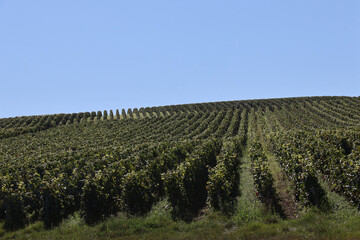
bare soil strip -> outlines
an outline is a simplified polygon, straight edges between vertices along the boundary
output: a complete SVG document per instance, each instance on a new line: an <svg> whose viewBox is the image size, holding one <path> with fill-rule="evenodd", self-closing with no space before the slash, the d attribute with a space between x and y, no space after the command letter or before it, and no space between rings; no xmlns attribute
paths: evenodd
<svg viewBox="0 0 360 240"><path fill-rule="evenodd" d="M297 217L298 213L294 194L291 187L291 183L288 180L285 175L282 171L280 165L276 162L275 157L269 154L267 155L269 162L269 167L272 174L274 178L274 185L278 194L279 198L279 203L281 206L287 219L293 219Z"/></svg>

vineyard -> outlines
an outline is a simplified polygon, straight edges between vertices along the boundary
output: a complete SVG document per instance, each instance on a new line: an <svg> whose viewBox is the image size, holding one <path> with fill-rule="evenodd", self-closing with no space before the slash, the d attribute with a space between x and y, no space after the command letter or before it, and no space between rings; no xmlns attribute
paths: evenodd
<svg viewBox="0 0 360 240"><path fill-rule="evenodd" d="M182 221L188 224L202 218L209 212L216 212L232 219L239 215L239 208L246 208L242 200L248 201L246 189L264 211L285 220L298 218L304 209L315 208L323 212L334 211L335 205L330 195L338 197L357 211L360 207L360 97L304 97L294 98L233 101L179 105L78 113L6 118L0 120L0 224L6 233L24 228L35 222L41 221L45 229L57 228L65 219L76 214L89 226L94 226L120 214L144 217L163 201L173 221ZM251 184L245 186L245 176L250 176ZM285 192L286 187L292 190Z"/></svg>

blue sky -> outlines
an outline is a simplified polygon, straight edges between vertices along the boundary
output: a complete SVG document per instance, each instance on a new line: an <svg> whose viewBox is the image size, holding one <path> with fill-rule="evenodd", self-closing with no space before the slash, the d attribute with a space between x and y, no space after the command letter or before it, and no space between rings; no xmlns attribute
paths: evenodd
<svg viewBox="0 0 360 240"><path fill-rule="evenodd" d="M162 0L143 1L37 0L0 0L0 117L78 112L202 102L305 96L360 96L360 0L304 0L300 1L278 0L219 1L204 0L192 1L186 0L176 1Z"/></svg>

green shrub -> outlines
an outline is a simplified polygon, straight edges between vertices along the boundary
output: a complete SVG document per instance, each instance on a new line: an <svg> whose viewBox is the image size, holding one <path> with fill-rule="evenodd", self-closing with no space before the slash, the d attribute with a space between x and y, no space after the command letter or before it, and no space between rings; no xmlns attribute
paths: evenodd
<svg viewBox="0 0 360 240"><path fill-rule="evenodd" d="M221 148L221 141L217 140L209 140L199 147L192 156L187 159L175 169L163 175L166 191L173 209L172 212L173 219L181 219L187 221L191 221L205 205L208 196L206 187L208 179L208 167L212 165L216 165L216 157L219 153Z"/></svg>
<svg viewBox="0 0 360 240"><path fill-rule="evenodd" d="M143 215L150 211L155 201L154 195L152 195L149 178L146 171L139 171L137 172L133 172L129 173L124 176L123 189L123 194L122 198L124 203L125 211L133 215Z"/></svg>
<svg viewBox="0 0 360 240"><path fill-rule="evenodd" d="M216 210L220 210L225 213L228 214L232 213L235 209L236 199L239 194L239 184L240 180L239 171L241 152L241 147L238 143L238 140L227 141L227 142L223 144L223 148L221 153L217 158L217 165L210 170L209 176L209 180L207 184L208 193L211 206L215 208Z"/></svg>

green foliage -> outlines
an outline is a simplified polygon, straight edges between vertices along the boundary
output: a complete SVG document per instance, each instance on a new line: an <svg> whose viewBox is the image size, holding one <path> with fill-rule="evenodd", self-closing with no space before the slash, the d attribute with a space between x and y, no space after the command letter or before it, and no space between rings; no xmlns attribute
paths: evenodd
<svg viewBox="0 0 360 240"><path fill-rule="evenodd" d="M127 118L125 109L122 109L122 111L121 115L123 119L126 119Z"/></svg>
<svg viewBox="0 0 360 240"><path fill-rule="evenodd" d="M133 118L133 113L131 108L129 108L127 112L127 117L132 118Z"/></svg>
<svg viewBox="0 0 360 240"><path fill-rule="evenodd" d="M123 198L125 209L128 212L133 215L143 215L149 211L155 202L156 198L152 195L151 188L151 183L146 171L140 171L136 172L132 171L124 176L123 189Z"/></svg>
<svg viewBox="0 0 360 240"><path fill-rule="evenodd" d="M172 215L174 219L181 219L187 221L191 221L205 205L207 198L207 192L206 187L208 179L208 168L212 165L216 165L216 157L219 153L221 149L221 142L215 139L206 142L199 148L188 158L175 169L166 173L162 177L164 181L167 195L172 206Z"/></svg>
<svg viewBox="0 0 360 240"><path fill-rule="evenodd" d="M99 222L103 220L111 215L111 213L116 214L116 209L113 213L114 208L116 208L116 202L110 200L115 199L116 193L112 192L114 196L109 195L108 189L105 189L106 183L108 180L100 170L96 175L85 180L85 183L82 190L83 192L82 197L81 208L81 212L84 219L86 223L91 225Z"/></svg>
<svg viewBox="0 0 360 240"><path fill-rule="evenodd" d="M258 140L252 139L250 145L250 155L252 170L254 178L254 182L257 190L256 194L259 199L265 204L265 206L275 213L279 214L281 217L285 217L283 211L279 203L278 204L279 199L276 190L274 186L274 180L269 167L268 160L261 145Z"/></svg>
<svg viewBox="0 0 360 240"><path fill-rule="evenodd" d="M305 183L298 184L303 189L301 193L299 192L299 198L307 198L310 203L317 205L323 201L322 197L325 193L318 185L316 176L318 172L322 173L331 183L335 191L346 196L352 203L358 205L360 201L359 194L360 194L359 185L360 168L359 161L359 148L360 134L352 131L318 131L314 133L310 133L302 131L290 132L285 134L269 136L272 147L282 161L291 158L294 164L285 168L294 173L294 179L304 179ZM308 173L300 175L304 170Z"/></svg>
<svg viewBox="0 0 360 240"><path fill-rule="evenodd" d="M90 117L91 121L92 120L96 117L96 112L94 111L92 111Z"/></svg>
<svg viewBox="0 0 360 240"><path fill-rule="evenodd" d="M271 139L274 154L277 156L278 161L294 184L296 197L304 206L311 205L315 205L320 207L327 208L328 206L328 202L325 191L323 190L318 181L316 169L314 163L314 157L311 152L306 150L303 146L296 143L299 139L293 137L293 142L288 142L285 138L281 137L273 137L272 141ZM279 143L275 145L273 143L279 140Z"/></svg>
<svg viewBox="0 0 360 240"><path fill-rule="evenodd" d="M104 110L103 115L103 119L106 120L108 119L108 115L107 110Z"/></svg>
<svg viewBox="0 0 360 240"><path fill-rule="evenodd" d="M100 120L102 116L102 112L100 111L98 111L96 115L96 119L99 120Z"/></svg>
<svg viewBox="0 0 360 240"><path fill-rule="evenodd" d="M4 200L5 210L5 219L4 228L7 230L16 230L16 229L24 227L26 222L26 216L21 196L21 193L13 192L7 195Z"/></svg>
<svg viewBox="0 0 360 240"><path fill-rule="evenodd" d="M319 177L328 182L334 191L344 196L357 207L360 202L360 164L360 138L359 134L360 110L358 98L334 97L314 97L307 98L269 99L182 105L134 109L122 110L122 115L117 109L115 117L111 109L109 119L114 121L98 121L109 118L106 111L23 117L0 119L0 217L8 230L20 228L34 221L42 220L46 228L53 228L70 215L79 210L86 223L93 225L121 212L131 215L146 215L154 205L162 199L169 198L173 218L190 221L208 206L228 214L232 212L238 195L240 159L244 148L249 142L252 171L258 196L266 205L274 210L277 198L267 160L265 150L275 155L287 177L293 184L297 201L304 205L327 206L326 194L318 182Z"/></svg>
<svg viewBox="0 0 360 240"><path fill-rule="evenodd" d="M242 152L243 147L240 142L238 138L237 138L226 141L223 145L221 153L217 157L217 165L210 170L208 183L207 184L207 188L211 206L218 210L228 214L234 212L236 204L236 199L239 194L239 173L240 159Z"/></svg>

